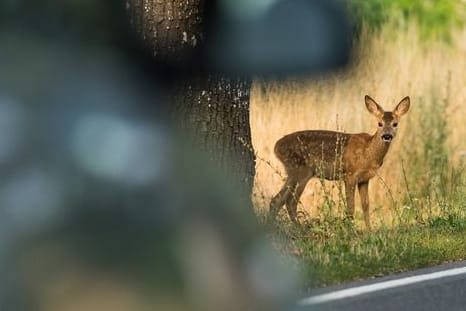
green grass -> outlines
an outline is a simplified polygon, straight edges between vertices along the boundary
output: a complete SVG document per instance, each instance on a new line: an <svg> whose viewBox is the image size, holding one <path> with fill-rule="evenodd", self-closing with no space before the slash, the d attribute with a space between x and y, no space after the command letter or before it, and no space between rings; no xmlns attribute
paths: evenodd
<svg viewBox="0 0 466 311"><path fill-rule="evenodd" d="M279 220L274 224L272 238L286 243L280 243L282 251L296 259L302 276L304 289L384 275L466 258L466 216L456 217L435 218L429 224L410 226L400 226L392 229L384 228L372 232L355 230L351 225L342 221L331 224L338 229L326 230L322 223L310 225L309 223L298 226Z"/></svg>

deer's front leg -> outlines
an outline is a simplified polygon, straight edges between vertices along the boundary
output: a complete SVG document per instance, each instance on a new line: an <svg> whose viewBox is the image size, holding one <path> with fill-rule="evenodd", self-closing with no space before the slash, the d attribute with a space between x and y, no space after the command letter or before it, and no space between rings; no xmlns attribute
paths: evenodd
<svg viewBox="0 0 466 311"><path fill-rule="evenodd" d="M345 181L345 188L347 207L347 217L351 219L353 219L354 213L354 199L356 183L354 179L350 177L346 177L344 183Z"/></svg>
<svg viewBox="0 0 466 311"><path fill-rule="evenodd" d="M370 223L369 212L369 198L368 189L369 181L365 182L362 182L358 184L359 195L360 197L362 209L363 210L365 223L369 231L371 227Z"/></svg>

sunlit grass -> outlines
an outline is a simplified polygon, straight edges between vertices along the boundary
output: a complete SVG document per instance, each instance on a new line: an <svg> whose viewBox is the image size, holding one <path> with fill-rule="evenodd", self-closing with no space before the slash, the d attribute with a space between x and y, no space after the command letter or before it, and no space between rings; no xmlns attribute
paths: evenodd
<svg viewBox="0 0 466 311"><path fill-rule="evenodd" d="M388 224L392 222L394 203L404 200L406 196L406 178L410 184L415 180L424 180L426 184L439 170L439 163L443 161L445 173L466 160L466 129L463 118L466 113L466 56L466 30L455 34L457 41L455 48L441 43L431 43L428 48L412 38L409 32L399 34L392 40L384 40L384 30L374 38L365 40L355 64L346 71L304 81L290 81L278 83L255 81L251 97L251 125L253 146L257 156L254 199L257 210L267 209L271 197L276 194L282 185L285 174L282 166L273 153L274 144L281 137L294 131L306 129L319 129L340 130L351 133L366 132L373 134L377 127L375 119L366 111L363 96L368 93L387 109L391 109L406 95L411 96L411 109L400 123L397 136L394 140L378 176L372 179L370 185L371 218L374 222ZM319 216L324 197L320 181L311 180L301 198L300 211L313 217ZM334 197L338 198L338 187L326 182L327 188ZM361 222L361 211L356 197L356 223ZM436 146L440 138L444 145ZM443 136L437 137L440 129ZM413 196L419 196L416 191Z"/></svg>
<svg viewBox="0 0 466 311"><path fill-rule="evenodd" d="M381 228L372 232L357 230L349 224L332 222L330 231L327 225L317 224L305 224L301 227L294 226L279 220L272 227L273 232L270 237L279 241L283 252L290 255L299 262L305 289L348 281L384 275L451 261L466 258L466 220L464 216L456 218L438 218L432 222L413 226L399 226L395 228Z"/></svg>

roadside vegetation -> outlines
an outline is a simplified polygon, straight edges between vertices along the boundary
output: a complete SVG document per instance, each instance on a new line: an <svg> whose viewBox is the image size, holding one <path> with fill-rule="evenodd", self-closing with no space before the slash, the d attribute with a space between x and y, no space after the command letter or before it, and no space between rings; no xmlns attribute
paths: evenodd
<svg viewBox="0 0 466 311"><path fill-rule="evenodd" d="M411 109L400 123L400 128L378 176L372 180L370 190L372 231L368 231L363 224L361 208L357 204L354 224L344 221L344 202L341 184L316 179L310 181L302 197L299 208L301 225L293 225L289 220L284 208L278 220L270 226L270 235L279 249L293 258L297 268L302 270L306 288L381 275L466 258L466 130L465 122L466 110L466 29L463 23L466 11L464 1L352 0L350 6L356 21L355 55L353 64L345 70L306 80L289 80L284 82L254 81L251 99L251 126L254 146L257 156L254 202L258 216L265 219L271 197L280 189L285 174L281 165L273 154L274 143L284 135L301 129L323 129L373 133L376 128L375 120L365 109L363 96L368 94L388 109L393 108L399 99L407 95L411 96Z"/></svg>

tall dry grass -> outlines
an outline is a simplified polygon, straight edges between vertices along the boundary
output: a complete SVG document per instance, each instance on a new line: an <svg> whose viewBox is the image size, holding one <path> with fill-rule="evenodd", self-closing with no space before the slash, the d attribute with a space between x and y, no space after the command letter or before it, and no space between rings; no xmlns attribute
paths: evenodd
<svg viewBox="0 0 466 311"><path fill-rule="evenodd" d="M441 42L422 43L416 27L412 26L409 30L398 33L388 27L377 34L370 36L363 33L352 65L344 71L306 80L279 82L254 81L251 99L251 125L253 146L258 158L256 168L254 203L259 211L267 209L271 197L276 194L282 185L285 172L273 152L274 143L285 134L302 129L319 129L340 130L350 133L363 132L374 133L377 126L375 119L367 111L364 104L364 95L368 94L378 101L386 110L391 109L406 95L411 96L411 109L400 123L398 133L379 172L380 176L373 179L370 186L371 216L372 223L390 225L394 217L394 202L401 202L407 193L406 176L410 174L410 168L406 163L413 163L413 159L405 159L411 154L423 154L405 152L425 147L417 143L419 136L424 134L418 130L426 127L424 115L430 113L429 104L444 105L448 136L449 163L457 166L466 153L466 29L453 34L453 43L449 45ZM324 189L318 180L311 180L301 198L300 211L307 217L322 217L322 207L329 194L337 201L342 198L335 183L326 182ZM362 225L362 216L357 197L356 222ZM405 175L401 164L404 163ZM425 167L426 172L432 168Z"/></svg>

